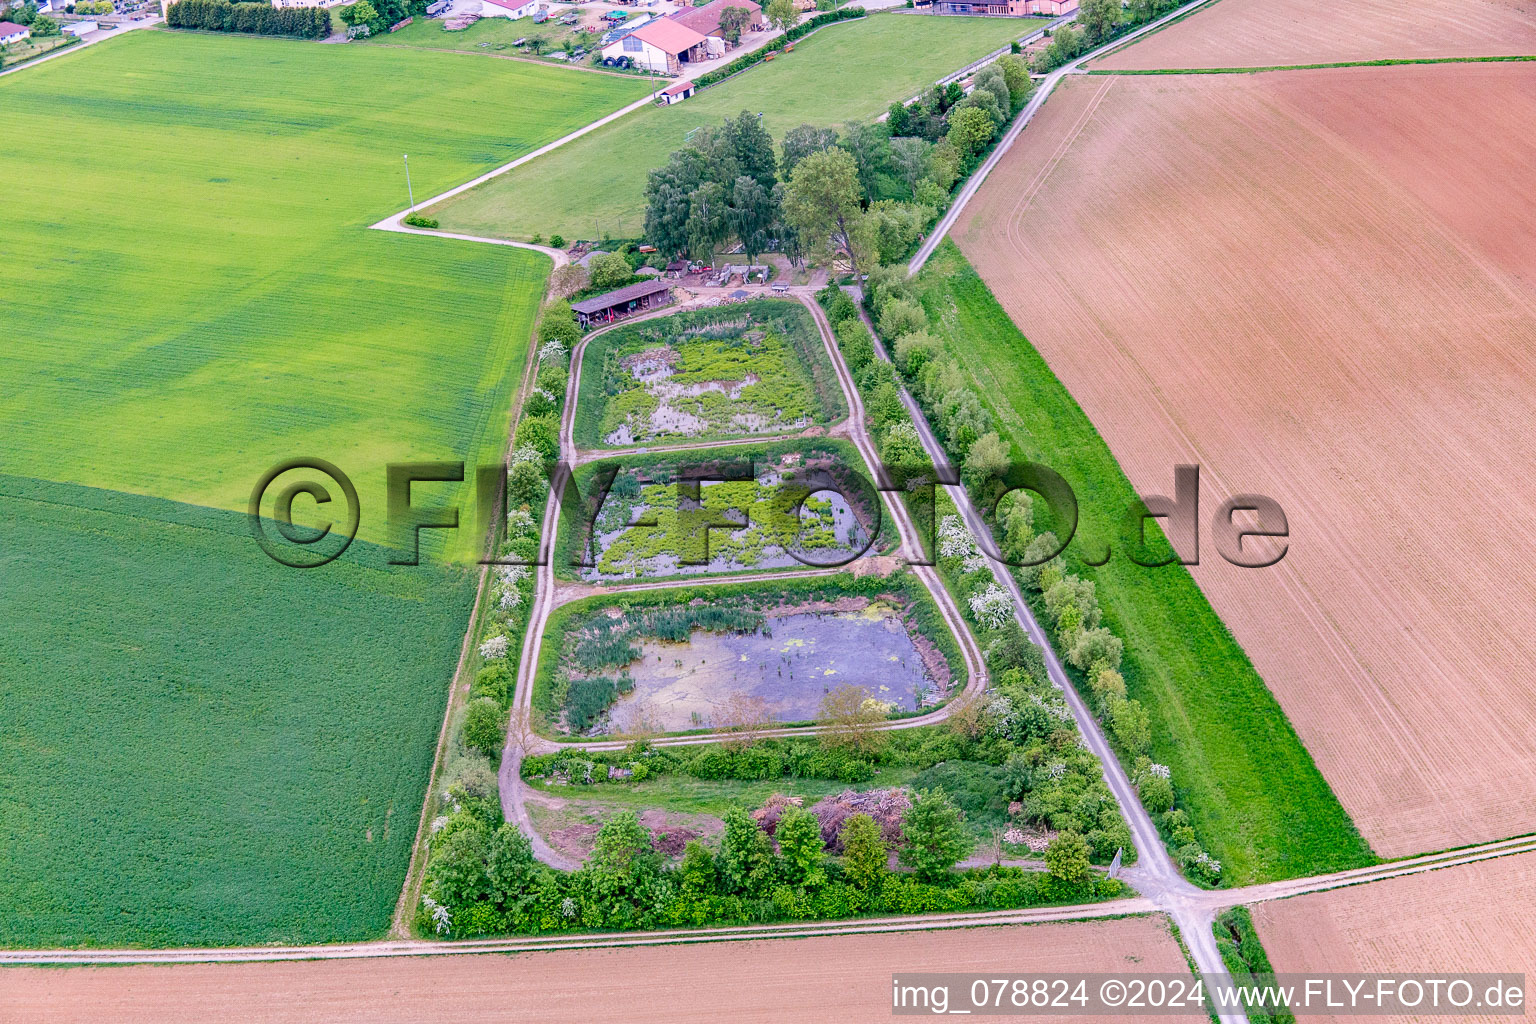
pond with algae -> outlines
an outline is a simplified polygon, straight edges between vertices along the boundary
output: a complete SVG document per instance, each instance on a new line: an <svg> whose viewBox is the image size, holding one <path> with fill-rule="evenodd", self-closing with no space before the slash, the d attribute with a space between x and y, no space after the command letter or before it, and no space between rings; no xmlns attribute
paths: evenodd
<svg viewBox="0 0 1536 1024"><path fill-rule="evenodd" d="M665 732L726 725L727 705L737 694L760 698L774 720L784 722L814 720L827 692L845 685L860 686L895 711L916 709L934 683L921 651L894 604L876 601L856 610L818 609L767 615L757 632L708 632L696 628L685 644L645 638L640 644L640 656L625 668L634 688L614 705L601 732L630 732L643 721Z"/></svg>

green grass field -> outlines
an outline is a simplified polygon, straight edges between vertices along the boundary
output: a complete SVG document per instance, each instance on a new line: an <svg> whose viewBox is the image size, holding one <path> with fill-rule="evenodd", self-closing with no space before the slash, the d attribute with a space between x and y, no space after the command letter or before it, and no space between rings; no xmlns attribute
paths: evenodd
<svg viewBox="0 0 1536 1024"><path fill-rule="evenodd" d="M543 256L507 248L367 230L406 202L401 154L409 153L418 196L432 194L545 143L641 94L638 83L453 54L143 30L0 81L0 170L16 191L0 242L8 277L0 299L0 618L0 701L8 720L0 735L0 945L308 943L374 937L386 930L406 869L448 691L475 592L472 572L436 564L390 571L384 565L383 466L392 460L499 458L549 264ZM274 564L253 542L242 510L256 478L278 459L328 458L357 480L364 541L326 568L302 572ZM465 556L480 546L467 528L446 553ZM448 491L423 489L417 500L437 504Z"/></svg>
<svg viewBox="0 0 1536 1024"><path fill-rule="evenodd" d="M548 263L544 256L506 248L369 231L366 226L406 205L402 154L408 153L417 197L432 194L543 144L644 93L637 82L449 54L152 31L135 34L0 81L0 175L37 184L5 228L7 360L0 369L0 467L15 474L141 493L210 507L242 508L257 477L279 459L308 454L330 460L355 478L363 506L362 537L383 541L383 466L390 461L497 459ZM475 548L463 530L461 555Z"/></svg>
<svg viewBox="0 0 1536 1024"><path fill-rule="evenodd" d="M1119 517L1136 495L1090 421L952 243L945 242L926 266L920 280L925 307L1018 455L1054 468L1074 487L1082 516L1077 537L1067 552L1071 571L1095 582L1107 625L1125 641L1124 673L1130 693L1146 705L1152 717L1153 758L1170 766L1179 796L1206 848L1223 863L1223 880L1234 886L1372 864L1374 859L1261 678L1183 566L1146 569L1121 556L1096 569L1081 562L1082 552L1102 552L1107 541L1121 538Z"/></svg>
<svg viewBox="0 0 1536 1024"><path fill-rule="evenodd" d="M648 169L663 165L693 127L717 125L745 109L763 113L763 122L776 138L799 124L838 125L850 120L870 120L885 112L892 101L908 99L939 78L1024 34L1033 23L1007 18L932 17L887 14L827 27L796 44L796 51L708 89L681 104L644 108L530 163L436 207L431 213L451 230L517 239L558 233L569 239L638 235L643 222L643 191Z"/></svg>
<svg viewBox="0 0 1536 1024"><path fill-rule="evenodd" d="M114 492L0 475L0 703L7 719L0 733L0 847L7 851L0 879L0 946L216 944L358 940L384 933L404 876L463 627L475 593L472 573L448 567L387 568L383 550L361 543L323 571L301 572L276 565L252 544L244 515Z"/></svg>

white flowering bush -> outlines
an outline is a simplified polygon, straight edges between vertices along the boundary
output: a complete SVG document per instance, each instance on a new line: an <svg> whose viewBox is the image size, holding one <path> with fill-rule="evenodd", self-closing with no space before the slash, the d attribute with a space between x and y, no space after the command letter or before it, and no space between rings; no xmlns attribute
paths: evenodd
<svg viewBox="0 0 1536 1024"><path fill-rule="evenodd" d="M551 339L542 346L539 352L539 360L541 364L548 362L552 360L563 364L568 352L566 346L557 339Z"/></svg>
<svg viewBox="0 0 1536 1024"><path fill-rule="evenodd" d="M436 933L440 935L446 934L451 929L451 914L447 907L439 903L429 895L423 893L422 900L424 907L428 910Z"/></svg>
<svg viewBox="0 0 1536 1024"><path fill-rule="evenodd" d="M512 539L534 535L536 531L536 523L531 513L523 508L517 508L510 511L507 516L507 529L508 537Z"/></svg>
<svg viewBox="0 0 1536 1024"><path fill-rule="evenodd" d="M576 901L570 897L565 897L561 903L561 915L568 920L576 918L577 908Z"/></svg>
<svg viewBox="0 0 1536 1024"><path fill-rule="evenodd" d="M544 387L535 387L535 390L539 395L552 404L557 405L559 400L556 395Z"/></svg>
<svg viewBox="0 0 1536 1024"><path fill-rule="evenodd" d="M1171 779L1171 771L1168 765L1153 763L1148 766L1147 772L1152 776L1167 779Z"/></svg>
<svg viewBox="0 0 1536 1024"><path fill-rule="evenodd" d="M978 549L973 551L962 559L962 572L967 574L981 570L989 569L990 565L985 555Z"/></svg>
<svg viewBox="0 0 1536 1024"><path fill-rule="evenodd" d="M1012 603L1010 597L1001 585L994 581L984 589L972 595L969 600L970 607L978 622L988 629L997 629L1005 625L1012 613Z"/></svg>
<svg viewBox="0 0 1536 1024"><path fill-rule="evenodd" d="M969 556L976 550L970 534L958 516L951 514L943 517L938 530L939 550L941 557L950 558L964 558Z"/></svg>
<svg viewBox="0 0 1536 1024"><path fill-rule="evenodd" d="M543 455L538 449L531 445L524 445L513 450L509 457L509 469L519 464L527 462L542 464L543 460Z"/></svg>
<svg viewBox="0 0 1536 1024"><path fill-rule="evenodd" d="M440 831L446 826L448 819L447 815L439 815L433 819L430 825L430 833L434 835Z"/></svg>
<svg viewBox="0 0 1536 1024"><path fill-rule="evenodd" d="M498 605L504 611L512 611L522 604L522 592L514 586L509 586L501 589Z"/></svg>
<svg viewBox="0 0 1536 1024"><path fill-rule="evenodd" d="M508 648L507 636L499 635L490 638L480 645L479 653L482 658L487 660L502 659L507 656Z"/></svg>

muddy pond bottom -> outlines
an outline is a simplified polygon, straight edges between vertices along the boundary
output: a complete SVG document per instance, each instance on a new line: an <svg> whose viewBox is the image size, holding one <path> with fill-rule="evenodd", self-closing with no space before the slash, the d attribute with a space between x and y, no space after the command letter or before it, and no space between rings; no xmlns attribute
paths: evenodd
<svg viewBox="0 0 1536 1024"><path fill-rule="evenodd" d="M924 691L933 685L911 636L891 605L877 603L857 612L807 612L768 617L763 630L753 634L710 633L697 629L683 645L647 639L641 645L642 656L626 667L636 686L611 709L605 732L628 732L642 722L666 732L727 725L726 704L738 693L760 698L777 721L804 721L816 718L824 697L832 690L849 684L865 688L872 697L903 711L918 708Z"/></svg>

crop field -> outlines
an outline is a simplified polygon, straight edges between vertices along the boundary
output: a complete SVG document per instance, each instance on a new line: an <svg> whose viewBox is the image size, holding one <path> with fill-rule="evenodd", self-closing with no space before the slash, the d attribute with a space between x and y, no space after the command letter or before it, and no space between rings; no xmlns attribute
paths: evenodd
<svg viewBox="0 0 1536 1024"><path fill-rule="evenodd" d="M1222 0L1091 65L1099 70L1250 67L1396 59L1536 55L1536 4L1529 0L1365 0L1321 6L1300 0Z"/></svg>
<svg viewBox="0 0 1536 1024"><path fill-rule="evenodd" d="M76 486L0 477L0 664L0 699L7 717L0 750L0 844L8 852L0 883L0 946L178 945L359 940L385 931L406 869L449 680L475 584L464 570L428 566L388 569L383 550L361 542L321 572L299 572L273 563L252 543L244 515Z"/></svg>
<svg viewBox="0 0 1536 1024"><path fill-rule="evenodd" d="M798 124L839 125L850 120L869 121L885 112L891 102L907 99L940 78L1022 35L1030 24L1007 18L931 17L885 14L825 28L797 43L794 52L713 87L680 104L639 110L494 180L432 208L444 228L479 235L522 239L559 233L568 238L636 236L643 226L645 176L650 168L662 166L692 128L719 124L746 109L763 113L763 125L777 138Z"/></svg>
<svg viewBox="0 0 1536 1024"><path fill-rule="evenodd" d="M1536 577L1510 570L1508 537L1522 535L1532 498L1522 455L1536 447L1536 217L1527 198L1536 187L1536 141L1516 127L1536 120L1536 68L1523 64L1474 64L1221 75L1072 79L1001 165L959 226L958 242L1107 442L1140 494L1171 494L1174 465L1200 463L1204 516L1234 493L1262 493L1279 502L1289 520L1289 553L1271 569L1238 569L1207 544L1193 577L1284 708L1328 782L1375 851L1389 857L1536 830L1536 709L1524 680L1536 657ZM1251 761L1263 775L1297 758L1282 734L1219 737L1201 725L1259 682L1191 589L1208 639L1167 647L1168 669L1145 682L1168 691L1156 704L1184 711L1218 781L1239 782L1221 762ZM1027 424L1041 384L1019 374L998 346L971 360L986 391L1015 398L1015 423ZM1293 789L1299 828L1321 837L1318 813ZM1156 577L1137 571L1129 585L1154 594ZM1188 628L1172 603L1159 612L1169 627ZM1243 790L1240 805L1257 810L1269 801ZM1050 459L1073 469L1080 454L1064 450Z"/></svg>
<svg viewBox="0 0 1536 1024"><path fill-rule="evenodd" d="M333 461L358 483L364 538L383 541L383 466L391 461L496 459L549 261L526 251L365 230L407 202L401 154L409 153L416 195L431 194L549 141L634 98L644 87L621 79L438 53L137 31L106 47L0 80L1 171L7 179L69 183L37 192L7 226L6 362L0 370L0 466L10 473L145 494L210 507L243 508L257 476L279 460L309 454ZM68 120L71 145L58 145L56 125Z"/></svg>
<svg viewBox="0 0 1536 1024"><path fill-rule="evenodd" d="M626 447L799 431L815 425L826 426L846 412L825 348L808 313L799 303L767 300L647 321L597 336L586 347L574 439L579 447Z"/></svg>
<svg viewBox="0 0 1536 1024"><path fill-rule="evenodd" d="M1524 854L1381 881L1368 886L1343 889L1259 904L1251 911L1255 924L1276 972L1367 972L1436 971L1526 972L1536 960L1536 924L1528 910L1536 901L1536 855ZM1510 1017L1468 1013L1449 1018L1467 1024L1495 1024ZM1332 1024L1353 1019L1319 1014L1304 1019ZM1394 1016L1379 1019L1399 1024L1433 1018ZM1526 1005L1536 992L1527 976Z"/></svg>
<svg viewBox="0 0 1536 1024"><path fill-rule="evenodd" d="M363 939L385 930L404 876L446 697L475 589L469 573L439 566L389 571L381 548L384 464L393 460L498 458L549 264L537 254L366 230L405 201L402 153L409 152L417 189L445 187L535 147L618 105L639 88L620 80L440 54L145 31L0 81L1 168L9 181L38 183L7 219L0 447L3 697L8 721L0 751L0 839L9 853L0 891L0 943L8 945L182 944ZM358 484L363 537L341 561L307 574L275 564L253 543L243 511L255 479L277 460L316 455L336 463ZM473 552L479 543L467 529L447 555Z"/></svg>
<svg viewBox="0 0 1536 1024"><path fill-rule="evenodd" d="M1094 581L1108 626L1126 641L1122 671L1131 694L1146 705L1152 717L1153 758L1171 767L1180 795L1204 846L1222 862L1224 881L1239 884L1357 866L1370 861L1366 848L1263 683L1186 571L1173 567L1150 571L1121 558L1096 568L1082 559L1119 542L1120 516L1135 494L1091 422L955 248L947 243L928 264L921 279L924 304L1019 454L1059 471L1074 489L1081 508L1077 536L1067 553L1073 572Z"/></svg>
<svg viewBox="0 0 1536 1024"><path fill-rule="evenodd" d="M1077 923L963 929L936 935L920 932L853 935L749 943L714 943L528 954L246 964L7 970L0 1012L39 1024L112 1020L121 1024L161 1024L166 1018L237 1019L255 1024L302 1024L321 1018L333 1024L377 1021L380 1006L389 1005L394 1018L460 1022L489 1019L517 1024L578 1020L595 1024L698 1024L722 1020L750 1021L791 1020L819 1024L886 1024L891 1018L890 965L919 964L934 972L996 971L1000 949L1007 949L1012 972L1183 972L1186 963L1162 916L1152 916ZM747 963L756 977L773 980L773 1008L764 1013L762 985L699 985L698 979L738 975ZM1063 1024L1087 1024L1090 1018L1062 1016ZM1187 1021L1189 1017L1146 1017L1155 1022Z"/></svg>

